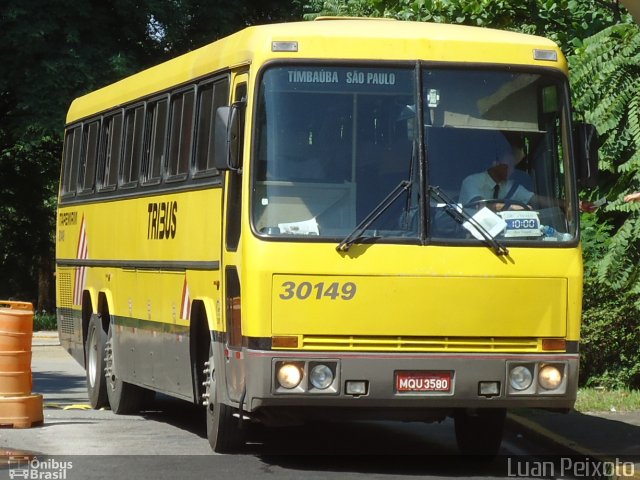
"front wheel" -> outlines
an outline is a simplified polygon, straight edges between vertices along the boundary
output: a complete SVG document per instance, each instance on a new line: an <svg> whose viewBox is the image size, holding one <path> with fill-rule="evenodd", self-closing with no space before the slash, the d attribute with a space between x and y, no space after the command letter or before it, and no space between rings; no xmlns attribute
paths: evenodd
<svg viewBox="0 0 640 480"><path fill-rule="evenodd" d="M106 349L106 364L105 373L107 394L112 411L117 414L131 414L136 413L153 399L155 392L133 384L128 383L116 377L114 366L115 358L113 350L113 326L110 326L107 336Z"/></svg>
<svg viewBox="0 0 640 480"><path fill-rule="evenodd" d="M480 410L470 412L465 410L457 410L454 417L456 439L458 447L461 453L465 455L474 455L489 459L495 457L498 453L502 440L506 410L504 409L478 409Z"/></svg>
<svg viewBox="0 0 640 480"><path fill-rule="evenodd" d="M105 348L107 334L103 331L101 316L98 314L92 314L88 325L87 336L85 346L85 357L87 390L90 403L93 409L98 409L108 406L108 400L106 382L104 375L105 367Z"/></svg>
<svg viewBox="0 0 640 480"><path fill-rule="evenodd" d="M233 408L220 402L217 395L215 366L212 349L210 349L209 361L204 364L205 391L203 398L206 409L206 416L207 436L212 450L218 453L233 453L239 450L244 444L244 433L241 429L238 419L234 415L235 412Z"/></svg>

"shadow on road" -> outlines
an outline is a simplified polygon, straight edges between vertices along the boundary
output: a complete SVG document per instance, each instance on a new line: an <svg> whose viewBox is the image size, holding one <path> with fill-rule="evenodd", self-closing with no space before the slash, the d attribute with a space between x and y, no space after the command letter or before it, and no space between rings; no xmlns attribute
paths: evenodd
<svg viewBox="0 0 640 480"><path fill-rule="evenodd" d="M78 403L87 401L86 386L86 382L84 378L76 375L71 375L54 371L42 371L38 372L33 372L33 386L32 391L43 395L46 402L67 403Z"/></svg>

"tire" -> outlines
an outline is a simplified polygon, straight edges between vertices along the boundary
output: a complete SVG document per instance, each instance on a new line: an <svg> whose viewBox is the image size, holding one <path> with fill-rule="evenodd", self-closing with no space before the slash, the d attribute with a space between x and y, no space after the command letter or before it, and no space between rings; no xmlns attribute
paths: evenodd
<svg viewBox="0 0 640 480"><path fill-rule="evenodd" d="M98 314L92 314L88 325L87 336L85 346L85 354L86 376L87 390L90 404L94 410L109 406L108 400L106 381L104 374L105 368L105 346L107 336L103 329L101 316Z"/></svg>
<svg viewBox="0 0 640 480"><path fill-rule="evenodd" d="M125 382L115 376L114 365L116 361L113 351L113 326L110 326L107 336L106 349L106 364L105 373L106 391L112 411L117 414L133 414L137 413L153 399L155 392L136 385Z"/></svg>
<svg viewBox="0 0 640 480"><path fill-rule="evenodd" d="M480 409L475 412L470 413L465 410L456 411L454 417L456 440L460 453L467 455L472 455L488 460L492 459L498 454L502 439L506 413L506 409Z"/></svg>
<svg viewBox="0 0 640 480"><path fill-rule="evenodd" d="M204 366L205 390L204 397L206 408L206 415L207 437L212 450L217 453L234 453L240 450L245 443L244 432L240 427L238 419L234 416L235 410L231 407L219 401L216 386L216 375L214 359L212 349L210 348L209 360Z"/></svg>

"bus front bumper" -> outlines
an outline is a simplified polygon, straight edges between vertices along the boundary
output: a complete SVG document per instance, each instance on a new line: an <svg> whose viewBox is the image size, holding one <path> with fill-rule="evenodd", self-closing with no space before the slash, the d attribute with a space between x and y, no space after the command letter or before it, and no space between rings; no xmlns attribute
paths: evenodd
<svg viewBox="0 0 640 480"><path fill-rule="evenodd" d="M578 378L578 354L417 353L385 353L268 351L244 350L245 370L245 391L243 409L248 413L271 407L316 407L360 409L401 413L413 409L496 408L520 408L571 409L575 403ZM285 366L299 370L300 382L294 386L290 383L283 387L278 373ZM280 376L289 382L296 382L286 372ZM315 386L312 378L316 368Z"/></svg>

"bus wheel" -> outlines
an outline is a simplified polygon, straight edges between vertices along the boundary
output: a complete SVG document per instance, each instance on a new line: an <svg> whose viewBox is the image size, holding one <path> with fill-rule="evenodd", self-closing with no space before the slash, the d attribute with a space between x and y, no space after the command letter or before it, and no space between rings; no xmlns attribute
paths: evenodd
<svg viewBox="0 0 640 480"><path fill-rule="evenodd" d="M206 414L207 436L212 450L218 453L233 453L239 450L244 443L244 433L240 428L238 420L234 415L234 408L219 402L217 396L215 367L212 349L210 353L209 361L205 363L204 372L205 384L205 392L203 396L203 402L206 407Z"/></svg>
<svg viewBox="0 0 640 480"><path fill-rule="evenodd" d="M456 441L460 452L465 455L473 455L489 459L491 459L497 455L501 444L506 413L506 409L480 409L471 413L462 409L455 412L454 417Z"/></svg>
<svg viewBox="0 0 640 480"><path fill-rule="evenodd" d="M92 408L99 409L108 405L108 400L106 384L106 380L104 376L105 362L105 353L106 335L102 327L101 317L96 314L92 314L89 322L85 347L86 357L86 377L89 400Z"/></svg>
<svg viewBox="0 0 640 480"><path fill-rule="evenodd" d="M113 351L113 339L112 326L110 326L107 336L106 349L106 366L105 370L106 386L106 391L112 411L117 414L128 414L137 413L146 404L153 399L155 392L146 389L123 381L115 376L114 367L115 358Z"/></svg>

